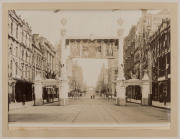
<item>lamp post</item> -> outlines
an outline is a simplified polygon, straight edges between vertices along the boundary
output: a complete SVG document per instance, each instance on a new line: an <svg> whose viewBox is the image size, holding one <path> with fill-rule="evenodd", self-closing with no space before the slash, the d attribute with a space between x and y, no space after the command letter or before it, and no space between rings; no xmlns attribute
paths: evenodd
<svg viewBox="0 0 180 139"><path fill-rule="evenodd" d="M166 105L167 97L167 93L168 89L167 91L168 85L168 72L169 64L166 64L166 68L165 73L166 71L165 75L166 85L166 90L165 88L166 92L164 93L166 93L164 97L164 105Z"/></svg>
<svg viewBox="0 0 180 139"><path fill-rule="evenodd" d="M64 18L61 19L61 23L63 27L63 28L61 30L61 59L60 57L62 66L61 71L61 75L60 79L61 81L61 85L59 87L59 98L60 102L59 105L63 105L63 106L68 104L68 88L69 90L68 81L66 67L66 58L65 45L65 41L66 29L64 28L65 24L66 26L67 20Z"/></svg>

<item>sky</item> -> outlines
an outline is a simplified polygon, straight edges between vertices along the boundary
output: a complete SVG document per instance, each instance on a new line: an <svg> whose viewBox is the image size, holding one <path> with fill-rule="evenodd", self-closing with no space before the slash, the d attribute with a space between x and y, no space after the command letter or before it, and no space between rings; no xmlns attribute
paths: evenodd
<svg viewBox="0 0 180 139"><path fill-rule="evenodd" d="M64 11L60 11L56 13L53 11L36 11L16 11L17 15L21 15L21 18L25 20L31 26L33 34L39 34L44 37L48 39L48 40L53 46L57 46L60 41L61 36L60 35L60 30L63 28L67 30L66 36L73 36L77 37L90 36L91 33L96 37L104 36L105 37L109 37L113 36L117 37L117 31L120 27L118 24L117 20L121 17L123 20L123 25L121 26L124 30L124 37L128 34L130 29L132 25L136 25L139 19L142 15L141 10L123 10L119 11L105 10L90 10ZM84 82L85 80L89 86L94 86L97 81L98 75L103 64L107 65L107 60L83 59L77 59L78 64L82 67L84 76ZM64 27L61 25L61 18L64 18L68 21ZM160 10L151 10L150 13L156 13Z"/></svg>
<svg viewBox="0 0 180 139"><path fill-rule="evenodd" d="M82 67L83 71L83 74L84 82L88 83L86 84L90 86L95 86L103 64L104 62L104 65L107 69L108 63L106 59L89 59L85 58L87 59L80 58L82 59L78 58L74 58L73 62L74 60L74 62L77 61L78 65Z"/></svg>

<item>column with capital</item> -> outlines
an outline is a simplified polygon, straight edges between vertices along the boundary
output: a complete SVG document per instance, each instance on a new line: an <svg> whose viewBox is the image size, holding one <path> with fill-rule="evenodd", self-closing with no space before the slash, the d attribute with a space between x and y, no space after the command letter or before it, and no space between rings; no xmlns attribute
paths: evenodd
<svg viewBox="0 0 180 139"><path fill-rule="evenodd" d="M119 41L118 56L118 75L116 85L117 96L116 100L116 104L118 105L125 106L126 104L125 86L124 83L125 80L123 68L123 35L124 31L123 29L119 29L117 32L119 37ZM121 26L123 24L123 20L121 18L118 20L118 24Z"/></svg>
<svg viewBox="0 0 180 139"><path fill-rule="evenodd" d="M59 90L59 105L61 106L68 105L68 88L69 90L68 81L67 75L66 62L66 58L65 45L65 41L66 29L62 28L64 29L61 29L61 59L60 57L61 61L61 66L62 64L61 73L60 79ZM64 26L66 23L67 22L66 19L63 18L61 21L62 25Z"/></svg>

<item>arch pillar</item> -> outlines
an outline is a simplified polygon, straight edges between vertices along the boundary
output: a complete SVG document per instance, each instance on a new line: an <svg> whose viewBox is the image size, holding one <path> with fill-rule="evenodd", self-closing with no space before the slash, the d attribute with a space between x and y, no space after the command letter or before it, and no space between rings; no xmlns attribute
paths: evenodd
<svg viewBox="0 0 180 139"><path fill-rule="evenodd" d="M147 72L147 70L144 70L144 77L142 79L143 83L142 84L142 105L147 106L151 105L151 101L150 103L151 100L150 99L150 91L149 86L150 88L149 78Z"/></svg>
<svg viewBox="0 0 180 139"><path fill-rule="evenodd" d="M68 97L68 92L69 88L67 75L66 62L65 43L65 37L66 31L67 30L63 29L61 31L61 59L60 57L62 66L61 71L61 77L58 79L60 80L59 87L59 104L60 106L64 106L69 104Z"/></svg>
<svg viewBox="0 0 180 139"><path fill-rule="evenodd" d="M42 95L43 91L42 86L42 80L39 74L38 75L35 80L34 89L34 93L35 97L34 95L35 100L34 103L35 101L35 106L38 106L43 105L43 100Z"/></svg>
<svg viewBox="0 0 180 139"><path fill-rule="evenodd" d="M124 30L123 29L119 29L117 33L118 33L119 38L119 42L118 57L118 76L116 86L117 93L116 104L118 105L125 106L126 104L125 86L125 81L123 67L123 34Z"/></svg>

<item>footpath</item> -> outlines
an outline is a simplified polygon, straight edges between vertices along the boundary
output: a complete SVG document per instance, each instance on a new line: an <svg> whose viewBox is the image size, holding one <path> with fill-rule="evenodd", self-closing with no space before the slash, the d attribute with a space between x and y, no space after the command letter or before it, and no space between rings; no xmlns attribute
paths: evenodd
<svg viewBox="0 0 180 139"><path fill-rule="evenodd" d="M154 107L166 109L170 109L171 107L171 103L169 102L166 103L166 105L164 105L164 102L154 101L152 101L152 107ZM141 104L141 100L129 99L128 98L127 102L134 103Z"/></svg>
<svg viewBox="0 0 180 139"><path fill-rule="evenodd" d="M154 107L164 109L169 109L170 111L171 107L171 103L170 102L166 102L166 105L164 105L164 102L154 101L152 101L152 106L150 107ZM128 98L127 101L128 103L132 103L141 104L141 100L131 99ZM109 98L109 100L114 100L115 102L116 98L114 96L113 98ZM101 97L107 99L108 100L106 97Z"/></svg>
<svg viewBox="0 0 180 139"><path fill-rule="evenodd" d="M24 103L26 104L24 106L22 102L18 102L14 103L12 101L9 105L9 110L11 110L21 108L31 107L34 106L34 101L29 101Z"/></svg>

